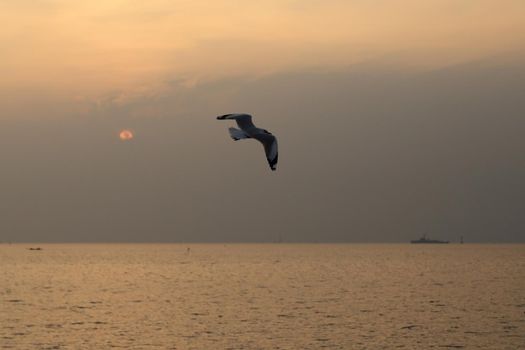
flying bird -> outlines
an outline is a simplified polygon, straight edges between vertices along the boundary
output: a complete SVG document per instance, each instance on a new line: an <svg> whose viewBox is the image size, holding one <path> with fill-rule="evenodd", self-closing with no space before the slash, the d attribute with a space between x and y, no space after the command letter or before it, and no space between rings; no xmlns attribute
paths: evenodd
<svg viewBox="0 0 525 350"><path fill-rule="evenodd" d="M247 114L227 114L217 117L218 120L235 120L240 129L230 127L229 131L231 138L235 141L246 139L255 139L263 144L267 160L272 171L276 170L276 166L278 159L278 146L276 137L266 130L258 128L253 124L251 115Z"/></svg>

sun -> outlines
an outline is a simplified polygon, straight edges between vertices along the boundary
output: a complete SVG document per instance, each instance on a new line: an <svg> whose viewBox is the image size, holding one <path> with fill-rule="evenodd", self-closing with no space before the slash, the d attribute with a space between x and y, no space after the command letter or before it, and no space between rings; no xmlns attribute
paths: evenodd
<svg viewBox="0 0 525 350"><path fill-rule="evenodd" d="M120 131L119 136L120 140L125 141L126 141L130 140L134 138L134 134L131 130L127 129L124 129Z"/></svg>

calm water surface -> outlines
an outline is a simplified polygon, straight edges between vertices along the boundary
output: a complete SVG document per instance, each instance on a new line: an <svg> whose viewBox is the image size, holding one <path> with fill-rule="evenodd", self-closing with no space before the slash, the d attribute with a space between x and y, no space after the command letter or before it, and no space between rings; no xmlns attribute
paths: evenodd
<svg viewBox="0 0 525 350"><path fill-rule="evenodd" d="M216 244L210 245L148 244L124 245L56 244L40 245L42 251L30 251L27 244L2 244L0 248L0 348L29 349L322 349L525 349L525 245L382 245Z"/></svg>

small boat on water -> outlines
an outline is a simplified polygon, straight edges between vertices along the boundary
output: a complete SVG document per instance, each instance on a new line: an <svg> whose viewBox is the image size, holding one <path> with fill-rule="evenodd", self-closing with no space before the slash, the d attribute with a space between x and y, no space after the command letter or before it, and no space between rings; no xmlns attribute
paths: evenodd
<svg viewBox="0 0 525 350"><path fill-rule="evenodd" d="M415 244L447 244L450 242L448 241L444 241L440 240L430 239L426 238L426 235L423 235L420 239L416 240L411 240L410 243Z"/></svg>

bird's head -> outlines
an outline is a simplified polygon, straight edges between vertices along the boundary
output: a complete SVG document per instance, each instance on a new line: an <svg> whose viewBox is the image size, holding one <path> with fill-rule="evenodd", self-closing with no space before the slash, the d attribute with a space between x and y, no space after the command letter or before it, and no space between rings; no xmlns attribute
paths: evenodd
<svg viewBox="0 0 525 350"><path fill-rule="evenodd" d="M216 118L219 120L232 119L231 116L232 118L233 114L227 114L219 116Z"/></svg>

